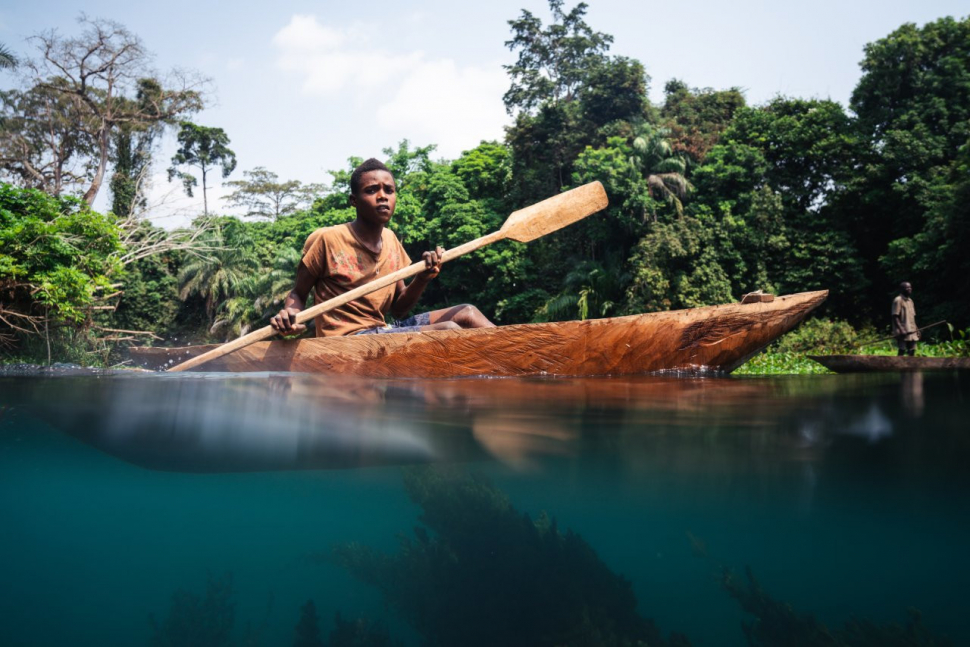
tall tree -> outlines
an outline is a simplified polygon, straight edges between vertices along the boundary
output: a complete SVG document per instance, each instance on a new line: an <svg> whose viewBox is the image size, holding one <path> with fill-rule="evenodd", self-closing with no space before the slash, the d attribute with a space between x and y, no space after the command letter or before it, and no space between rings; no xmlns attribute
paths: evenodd
<svg viewBox="0 0 970 647"><path fill-rule="evenodd" d="M179 170L180 165L198 168L201 172L204 204L204 214L208 216L207 200L208 174L217 168L221 169L222 178L226 178L235 169L236 163L235 153L227 146L231 142L222 128L200 126L189 122L182 122L178 138L180 147L172 159L172 165L168 170L169 182L177 177L182 181L185 192L189 197L193 197L193 187L198 185L198 179L192 174Z"/></svg>
<svg viewBox="0 0 970 647"><path fill-rule="evenodd" d="M613 39L610 35L592 30L584 19L588 6L582 1L567 13L563 9L564 0L548 0L554 22L544 29L541 20L529 11L523 10L520 18L508 21L514 36L504 44L513 52L519 50L516 64L504 66L511 78L511 86L502 98L510 115L517 109L528 112L547 102L557 103L561 100L574 99L590 69L603 61Z"/></svg>
<svg viewBox="0 0 970 647"><path fill-rule="evenodd" d="M24 91L16 90L0 91L0 122L4 123L0 131L0 169L6 178L21 187L41 190L52 196L61 196L64 192L86 185L96 168L98 146L91 129L83 125L89 122L84 106L70 97L67 93L36 85Z"/></svg>
<svg viewBox="0 0 970 647"><path fill-rule="evenodd" d="M868 284L850 228L843 201L858 158L860 145L850 118L837 102L778 97L762 107L738 109L731 125L692 176L697 187L694 203L706 210L707 217L722 225L726 235L731 237L734 250L753 250L745 238L764 240L764 251L775 261L766 273L771 283L787 293L827 287L832 293L827 305L844 317L860 318L859 301ZM735 281L752 276L742 265L743 259L736 259ZM748 232L750 227L760 228L762 233ZM780 213L774 202L780 201Z"/></svg>
<svg viewBox="0 0 970 647"><path fill-rule="evenodd" d="M154 143L162 131L164 125L160 122L152 123L124 123L117 128L113 136L114 160L114 169L109 183L112 194L112 212L119 216L126 217L133 213L137 208L146 206L145 190L147 175L150 169ZM146 104L154 100L161 88L155 79L140 79L135 102Z"/></svg>
<svg viewBox="0 0 970 647"><path fill-rule="evenodd" d="M238 206L247 209L246 216L267 218L273 220L289 215L309 206L317 196L325 192L326 188L323 184L304 184L297 180L279 181L278 175L261 166L249 171L244 171L245 180L237 180L224 183L234 189L233 193L223 198L229 206Z"/></svg>
<svg viewBox="0 0 970 647"><path fill-rule="evenodd" d="M936 227L932 220L939 211L933 206L942 201L949 201L954 187L946 188L951 165L970 136L970 17L959 20L947 17L923 25L905 24L884 38L866 45L860 81L853 93L850 106L857 116L858 128L868 144L868 150L855 165L859 171L852 184L845 210L851 217L852 229L863 256L867 260L866 271L883 290L874 291L875 301L869 307L883 311L887 291L901 280L894 272L903 269L894 262L891 275L888 266L879 262L896 240L910 239ZM898 260L905 257L896 250L892 255Z"/></svg>
<svg viewBox="0 0 970 647"><path fill-rule="evenodd" d="M34 87L71 104L75 115L73 126L91 140L93 147L91 162L92 174L86 178L88 185L83 197L88 204L93 203L103 183L110 160L112 135L120 125L144 125L168 122L202 108L202 80L176 72L172 74L171 88L158 81L150 68L151 57L138 37L116 22L82 16L79 20L84 29L81 37L63 37L53 30L31 38L40 53L39 61L26 64ZM143 79L156 79L157 89L146 101L133 100Z"/></svg>

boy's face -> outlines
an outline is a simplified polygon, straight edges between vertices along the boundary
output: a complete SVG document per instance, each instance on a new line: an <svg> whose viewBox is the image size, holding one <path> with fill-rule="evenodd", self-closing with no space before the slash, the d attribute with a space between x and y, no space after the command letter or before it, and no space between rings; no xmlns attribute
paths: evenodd
<svg viewBox="0 0 970 647"><path fill-rule="evenodd" d="M358 218L373 224L387 224L390 220L396 205L396 185L393 177L389 172L381 170L376 170L363 173L360 178L359 193L350 195L350 204L356 208Z"/></svg>

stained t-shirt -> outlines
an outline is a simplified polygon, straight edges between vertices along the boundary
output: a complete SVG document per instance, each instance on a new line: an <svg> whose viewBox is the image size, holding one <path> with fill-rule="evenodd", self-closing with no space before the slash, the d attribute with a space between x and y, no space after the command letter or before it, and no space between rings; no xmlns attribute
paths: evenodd
<svg viewBox="0 0 970 647"><path fill-rule="evenodd" d="M903 341L914 341L918 340L918 336L916 332L917 328L915 317L915 308L913 299L899 295L893 300L891 312L893 319L893 335L898 338L901 336Z"/></svg>
<svg viewBox="0 0 970 647"><path fill-rule="evenodd" d="M343 294L364 284L410 265L411 261L394 233L386 227L382 233L382 250L377 255L361 243L348 223L319 229L310 234L304 246L302 262L315 278L314 295L316 305ZM385 325L384 315L389 311L395 294L395 285L393 284L315 317L316 336L347 335L366 329Z"/></svg>

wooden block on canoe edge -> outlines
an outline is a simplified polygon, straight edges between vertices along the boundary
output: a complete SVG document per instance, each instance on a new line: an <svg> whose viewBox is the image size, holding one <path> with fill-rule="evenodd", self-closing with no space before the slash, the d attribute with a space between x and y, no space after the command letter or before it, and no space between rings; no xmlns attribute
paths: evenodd
<svg viewBox="0 0 970 647"><path fill-rule="evenodd" d="M772 302L774 299L774 295L769 293L764 293L760 291L744 294L741 301L742 304L768 302Z"/></svg>

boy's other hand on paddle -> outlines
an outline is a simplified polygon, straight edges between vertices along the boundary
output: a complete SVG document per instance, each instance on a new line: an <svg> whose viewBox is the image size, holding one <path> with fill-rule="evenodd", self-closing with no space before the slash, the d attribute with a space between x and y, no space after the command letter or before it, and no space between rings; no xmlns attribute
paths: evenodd
<svg viewBox="0 0 970 647"><path fill-rule="evenodd" d="M306 330L306 325L296 322L296 318L300 310L293 308L284 308L276 315L271 318L270 323L271 327L278 333L285 336L299 335Z"/></svg>

